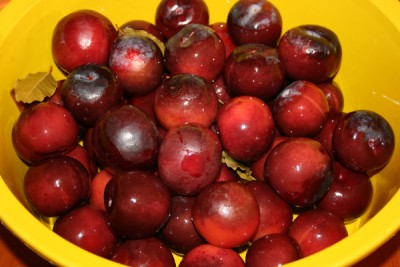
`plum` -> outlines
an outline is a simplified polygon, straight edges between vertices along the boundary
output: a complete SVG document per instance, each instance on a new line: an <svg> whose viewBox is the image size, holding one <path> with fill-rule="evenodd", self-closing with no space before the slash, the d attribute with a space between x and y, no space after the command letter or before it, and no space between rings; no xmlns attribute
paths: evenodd
<svg viewBox="0 0 400 267"><path fill-rule="evenodd" d="M339 120L333 134L333 139L332 143L334 156L340 163L354 171L359 172L363 172L371 175L382 169L389 161L394 151L395 140L393 130L388 121L376 112L368 110L356 110L348 113Z"/></svg>
<svg viewBox="0 0 400 267"><path fill-rule="evenodd" d="M164 225L168 221L170 214L170 192L166 185L155 175L142 171L131 171L129 172L120 172L111 179L107 184L105 188L104 198L106 214L110 221L110 226L116 234L123 238L134 239L147 238L155 235Z"/></svg>
<svg viewBox="0 0 400 267"><path fill-rule="evenodd" d="M280 266L297 260L301 258L301 254L299 246L295 240L291 237L285 234L281 233L276 233L267 235L253 242L249 248L246 254L246 267L271 267Z"/></svg>
<svg viewBox="0 0 400 267"><path fill-rule="evenodd" d="M123 103L123 92L116 75L107 67L101 65L91 64L86 64L75 69L68 75L61 88L61 94L64 105L72 114L78 122L88 127L92 127L101 116L107 111L113 107Z"/></svg>
<svg viewBox="0 0 400 267"><path fill-rule="evenodd" d="M242 245L251 240L256 233L260 222L260 212L257 200L251 191L245 186L234 181L226 181L212 184L202 190L196 198L192 208L192 216L195 227L203 238L212 245L224 248L234 248Z"/></svg>
<svg viewBox="0 0 400 267"><path fill-rule="evenodd" d="M25 195L32 208L41 215L51 217L60 215L70 210L77 205L89 198L91 190L91 178L83 165L78 161L70 157L62 156L55 156L43 160L31 166L25 174L23 186Z"/></svg>
<svg viewBox="0 0 400 267"><path fill-rule="evenodd" d="M174 259L171 252L168 247L155 237L149 237L151 238L146 238L134 240L125 240L114 250L110 259L115 262L134 267L143 266L172 267L176 266Z"/></svg>
<svg viewBox="0 0 400 267"><path fill-rule="evenodd" d="M211 267L244 267L245 265L242 259L234 250L227 248L223 248L209 244L204 244L198 246L194 248L185 255L178 267L202 267L206 266Z"/></svg>
<svg viewBox="0 0 400 267"><path fill-rule="evenodd" d="M302 213L292 222L288 233L299 245L301 255L304 257L311 255L328 247L348 236L348 233L342 218L332 213L322 209L317 209L315 210L310 210Z"/></svg>
<svg viewBox="0 0 400 267"><path fill-rule="evenodd" d="M268 150L272 143L275 130L275 126L271 111L267 105L260 98L249 96L239 96L231 99L220 108L217 114L216 122L219 132L219 136L223 147L229 156L241 162L251 162L257 160L262 157L264 153Z"/></svg>
<svg viewBox="0 0 400 267"><path fill-rule="evenodd" d="M102 65L107 65L111 46L117 36L117 32L109 18L93 10L87 10L85 9L72 12L65 16L58 22L53 31L52 40L52 53L54 61L61 70L68 73L84 64L92 63Z"/></svg>
<svg viewBox="0 0 400 267"><path fill-rule="evenodd" d="M279 41L278 48L279 55L284 65L287 76L292 80L306 80L315 83L321 83L329 81L333 79L339 70L341 64L342 54L341 44L338 37L333 31L326 27L319 25L301 25L290 29L285 32Z"/></svg>
<svg viewBox="0 0 400 267"><path fill-rule="evenodd" d="M189 24L184 27L176 34L170 38L166 43L165 55L166 67L172 76L179 74L188 73L201 76L209 82L213 82L219 77L224 65L226 54L223 42L213 29L208 26L200 24Z"/></svg>
<svg viewBox="0 0 400 267"><path fill-rule="evenodd" d="M118 238L110 228L108 219L105 215L104 211L99 210L89 205L84 205L68 212L58 217L53 227L53 231L62 237L76 245L90 252L102 257L108 258L111 254L117 245Z"/></svg>
<svg viewBox="0 0 400 267"><path fill-rule="evenodd" d="M188 196L195 196L204 188L214 182L219 174L221 163L222 150L220 142L216 134L206 127L197 125L184 125L169 130L161 143L158 158L158 172L160 177L171 190L177 194Z"/></svg>
<svg viewBox="0 0 400 267"><path fill-rule="evenodd" d="M271 186L285 201L294 206L299 207L308 207L314 204L322 198L328 191L333 179L333 168L331 159L328 153L321 143L310 138L299 137L295 138L290 138L280 143L272 149L265 163L265 179Z"/></svg>
<svg viewBox="0 0 400 267"><path fill-rule="evenodd" d="M45 158L66 153L73 149L76 146L78 138L78 129L76 121L70 112L62 106L51 102L41 102L28 108L21 112L17 120L14 124L12 130L12 138L13 146L19 157L24 161L29 164L37 162Z"/></svg>
<svg viewBox="0 0 400 267"><path fill-rule="evenodd" d="M276 6L269 1L263 0L239 0L233 5L228 14L227 22L229 30L233 40L239 45L247 43L259 43L271 46L275 46L279 39L282 31L282 18L280 13Z"/></svg>

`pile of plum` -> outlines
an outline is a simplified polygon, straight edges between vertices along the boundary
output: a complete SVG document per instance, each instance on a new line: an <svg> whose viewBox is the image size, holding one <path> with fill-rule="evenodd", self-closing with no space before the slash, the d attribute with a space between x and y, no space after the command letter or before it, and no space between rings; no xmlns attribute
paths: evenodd
<svg viewBox="0 0 400 267"><path fill-rule="evenodd" d="M328 28L318 25L300 25L282 33L282 17L275 5L266 0L239 0L230 9L226 21L210 24L208 8L203 0L161 0L155 11L155 24L135 19L117 27L105 16L93 10L79 10L60 19L52 35L52 52L55 64L65 75L52 96L30 104L20 102L21 113L12 130L12 141L17 154L29 167L24 179L25 195L33 210L42 216L55 217L54 232L84 249L111 260L133 266L177 266L173 254L182 256L179 266L275 266L293 261L317 252L348 236L345 224L361 216L369 206L373 192L370 177L383 169L390 159L394 149L394 136L392 128L382 116L371 110L343 111L343 97L340 87L333 81L340 68L342 52L338 36Z"/></svg>

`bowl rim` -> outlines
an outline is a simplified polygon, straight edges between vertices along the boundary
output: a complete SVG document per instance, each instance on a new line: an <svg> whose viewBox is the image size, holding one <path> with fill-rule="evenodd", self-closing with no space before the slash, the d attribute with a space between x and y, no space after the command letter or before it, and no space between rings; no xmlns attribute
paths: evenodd
<svg viewBox="0 0 400 267"><path fill-rule="evenodd" d="M52 232L31 213L17 198L11 191L5 182L2 177L0 180L0 203L6 203L9 205L0 205L0 220L3 225L33 251L50 262L58 265L67 266L77 266L90 264L94 266L124 266L116 263L90 253L76 246L57 235ZM384 207L380 210L359 229L351 234L351 241L348 237L340 241L335 245L313 255L288 264L287 266L318 266L322 261L327 266L347 266L359 261L369 255L364 253L367 252L371 253L385 242L395 235L400 228L400 216L391 211L397 210L400 202L400 193L398 189L397 191ZM0 11L0 26L11 21L16 22L41 0L12 0L5 8ZM400 5L398 1L394 0L368 0L384 14L386 15L400 33L400 20L397 15L400 13ZM0 44L13 27L2 27L0 30ZM41 245L37 246L34 244L42 244L44 240L52 245L46 247ZM354 250L354 243L361 244L362 249ZM66 257L66 253L70 251L74 253L73 257ZM26 232L21 229L30 229L31 227L37 230ZM388 227L382 227L388 221L392 222ZM375 236L373 240L369 239L371 235Z"/></svg>

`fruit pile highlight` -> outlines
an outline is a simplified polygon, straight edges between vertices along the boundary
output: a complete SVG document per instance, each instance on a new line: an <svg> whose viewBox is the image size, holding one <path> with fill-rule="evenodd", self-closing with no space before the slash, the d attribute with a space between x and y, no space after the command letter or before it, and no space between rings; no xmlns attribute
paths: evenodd
<svg viewBox="0 0 400 267"><path fill-rule="evenodd" d="M338 35L322 25L300 25L282 33L282 16L272 2L261 0L239 0L232 7L225 22L209 24L209 10L202 0L171 1L162 0L155 9L155 23L133 19L117 27L107 17L93 10L79 10L61 18L53 32L52 51L55 65L65 74L65 79L55 81L50 72L32 74L17 82L11 94L21 112L12 130L12 141L17 154L29 167L24 178L24 193L31 207L38 215L55 219L53 231L78 246L102 257L131 266L139 266L148 261L166 266L277 266L311 255L347 237L346 224L358 218L369 206L373 193L370 178L385 167L393 153L395 140L392 128L384 118L372 110L343 111L344 101L340 86L333 80L340 69L342 50Z"/></svg>

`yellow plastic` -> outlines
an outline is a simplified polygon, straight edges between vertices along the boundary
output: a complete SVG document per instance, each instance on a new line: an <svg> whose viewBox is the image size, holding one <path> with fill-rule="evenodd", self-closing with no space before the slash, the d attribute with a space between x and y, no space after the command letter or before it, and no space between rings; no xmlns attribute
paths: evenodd
<svg viewBox="0 0 400 267"><path fill-rule="evenodd" d="M23 195L22 186L23 175L27 168L16 156L11 143L11 129L19 113L9 94L16 79L25 77L29 73L48 70L50 66L54 66L51 56L50 41L53 28L61 17L77 9L94 9L106 15L117 25L132 19L142 19L154 21L154 13L159 0L83 0L13 0L0 13L0 159L0 221L28 246L54 264L62 266L122 266L89 253L60 238L32 214ZM347 0L331 1L309 0L274 0L273 2L280 10L283 17L284 30L302 24L318 24L326 26L335 31L341 41L343 49L343 62L336 81L345 93L345 111L357 109L370 109L379 113L387 119L393 128L399 144L400 119L400 2L396 0ZM288 265L292 267L331 266L348 266L360 260L382 244L399 230L400 184L400 152L397 145L391 163L377 176L372 178L375 192L373 201L368 211L358 220L348 225L349 237L321 252ZM230 0L207 0L213 22L225 20L230 6L236 1ZM62 74L54 67L55 78L63 78Z"/></svg>

